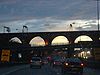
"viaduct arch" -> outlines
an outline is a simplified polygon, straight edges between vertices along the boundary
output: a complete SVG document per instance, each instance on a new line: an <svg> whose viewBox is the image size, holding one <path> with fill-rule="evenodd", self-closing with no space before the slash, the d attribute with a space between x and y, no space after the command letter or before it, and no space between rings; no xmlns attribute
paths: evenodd
<svg viewBox="0 0 100 75"><path fill-rule="evenodd" d="M21 40L22 44L29 44L30 41L34 38L38 36L42 38L47 46L51 45L52 44L52 40L58 36L63 36L67 38L70 44L73 44L77 37L84 35L88 36L94 41L99 41L100 39L100 31L73 31L69 32L34 32L30 33L32 32L28 33L0 33L0 42L1 40L0 45L4 44L8 44L10 42L8 41L15 37L19 38Z"/></svg>

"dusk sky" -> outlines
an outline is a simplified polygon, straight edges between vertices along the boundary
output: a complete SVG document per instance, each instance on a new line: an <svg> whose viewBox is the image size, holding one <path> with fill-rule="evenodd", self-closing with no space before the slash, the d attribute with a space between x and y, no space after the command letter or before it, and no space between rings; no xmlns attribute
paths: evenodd
<svg viewBox="0 0 100 75"><path fill-rule="evenodd" d="M96 5L96 1L94 0L0 0L0 32L3 32L3 27L6 26L10 27L11 28L11 32L21 32L22 30L23 25L26 25L28 27L28 31L30 32L34 32L51 31L60 31L77 30L97 30L97 16ZM73 28L71 29L69 26L69 24L73 24Z"/></svg>

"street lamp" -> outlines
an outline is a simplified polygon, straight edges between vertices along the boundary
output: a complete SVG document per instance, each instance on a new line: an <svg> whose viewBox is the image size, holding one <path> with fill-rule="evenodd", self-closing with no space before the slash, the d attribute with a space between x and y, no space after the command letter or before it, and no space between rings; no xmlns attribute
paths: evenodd
<svg viewBox="0 0 100 75"><path fill-rule="evenodd" d="M97 1L97 14L98 26L98 32L99 30L99 0L95 0Z"/></svg>
<svg viewBox="0 0 100 75"><path fill-rule="evenodd" d="M73 31L73 25L71 23L67 30L69 31Z"/></svg>
<svg viewBox="0 0 100 75"><path fill-rule="evenodd" d="M22 31L22 32L26 32L23 30L26 29L28 33L28 27L24 25Z"/></svg>
<svg viewBox="0 0 100 75"><path fill-rule="evenodd" d="M4 34L5 32L5 28L8 33L11 31L10 27L8 27L4 26Z"/></svg>

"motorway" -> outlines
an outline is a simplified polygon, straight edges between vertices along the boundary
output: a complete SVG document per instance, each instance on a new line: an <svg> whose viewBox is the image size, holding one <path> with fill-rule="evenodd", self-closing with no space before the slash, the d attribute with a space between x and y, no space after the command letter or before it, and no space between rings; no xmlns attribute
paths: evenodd
<svg viewBox="0 0 100 75"><path fill-rule="evenodd" d="M30 66L28 65L23 65L8 67L0 67L0 75L61 75L61 68L59 67L54 68L52 67L48 64L47 65L43 65L41 69L37 68L30 68ZM100 70L96 69L91 68L93 69L89 68L86 68L85 66L83 75L100 75ZM65 74L68 75L70 74Z"/></svg>

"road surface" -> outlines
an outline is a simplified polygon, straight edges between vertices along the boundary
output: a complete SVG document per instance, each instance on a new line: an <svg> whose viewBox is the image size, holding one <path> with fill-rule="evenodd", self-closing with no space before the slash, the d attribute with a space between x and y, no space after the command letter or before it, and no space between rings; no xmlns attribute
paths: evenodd
<svg viewBox="0 0 100 75"><path fill-rule="evenodd" d="M48 64L48 65L41 66L43 67L41 69L37 68L30 68L30 66L28 65L24 65L9 67L4 67L0 68L0 75L61 75L61 68L59 67L54 68ZM85 66L83 75L100 75L100 70L96 69L86 68Z"/></svg>

